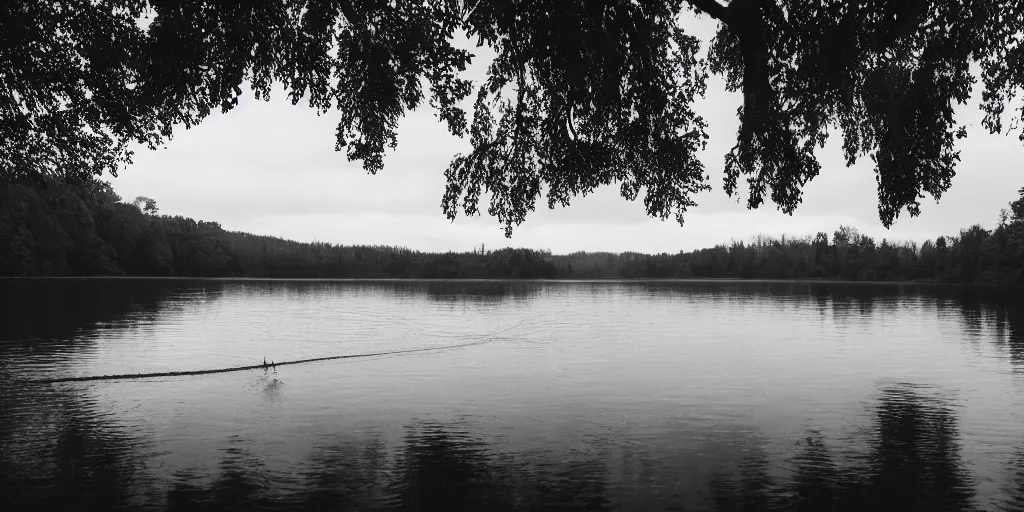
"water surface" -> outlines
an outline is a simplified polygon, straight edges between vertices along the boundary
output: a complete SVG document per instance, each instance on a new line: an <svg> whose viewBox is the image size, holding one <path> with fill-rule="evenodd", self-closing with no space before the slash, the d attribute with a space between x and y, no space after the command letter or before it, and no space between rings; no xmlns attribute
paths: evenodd
<svg viewBox="0 0 1024 512"><path fill-rule="evenodd" d="M0 506L5 510L71 508L203 510L442 509L533 510L1024 510L1024 319L1021 299L949 287L882 284L695 282L366 282L362 281L0 280ZM212 375L37 384L27 380L212 369L287 360L423 349L435 350Z"/></svg>

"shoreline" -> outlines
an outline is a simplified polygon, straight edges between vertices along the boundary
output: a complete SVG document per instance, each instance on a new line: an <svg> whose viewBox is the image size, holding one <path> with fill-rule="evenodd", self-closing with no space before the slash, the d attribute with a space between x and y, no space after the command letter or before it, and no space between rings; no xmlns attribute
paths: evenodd
<svg viewBox="0 0 1024 512"><path fill-rule="evenodd" d="M93 276L0 276L0 280L104 280L231 281L334 282L510 282L568 283L774 283L842 284L847 285L924 285L975 288L1017 289L1021 286L1013 284L1006 285L948 282L931 279L907 280L887 280L865 281L819 278L744 278L722 277L660 278L453 278L415 278L368 277L348 278L314 277L216 277L194 276L128 276L97 275Z"/></svg>

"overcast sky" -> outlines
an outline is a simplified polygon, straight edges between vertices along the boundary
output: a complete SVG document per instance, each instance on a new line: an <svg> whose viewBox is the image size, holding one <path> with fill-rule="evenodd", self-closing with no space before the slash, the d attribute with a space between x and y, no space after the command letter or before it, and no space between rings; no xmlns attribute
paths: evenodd
<svg viewBox="0 0 1024 512"><path fill-rule="evenodd" d="M220 222L224 228L305 241L319 240L333 243L398 245L425 251L467 250L483 243L492 248L508 246L549 249L556 253L584 250L675 252L710 246L733 239L746 240L756 234L812 235L820 230L830 233L844 223L877 238L924 240L978 223L990 229L1023 184L1024 146L1016 135L988 135L981 125L980 92L960 109L959 120L968 124L969 137L959 142L962 160L951 188L938 203L928 198L923 201L921 217L912 218L904 212L889 231L878 220L875 176L868 157L848 169L841 155L841 139L836 135L818 154L823 172L805 187L804 201L792 216L781 214L770 200L756 210L749 210L721 190L724 155L735 144L740 95L725 93L721 79L712 76L705 99L696 108L708 120L710 141L701 158L710 172L713 191L697 196L698 206L688 212L684 226L646 216L642 200L626 202L613 184L567 207L548 210L543 199L509 240L497 220L486 215L447 221L440 208L445 182L443 173L453 155L468 149L468 140L451 136L428 107L408 114L399 127L399 148L386 154L384 170L373 177L334 149L337 114L318 115L302 104L293 107L282 92L269 102L256 101L248 91L230 113L212 115L192 130L181 129L162 150L137 149L133 164L111 180L116 191L127 200L142 194L155 199L162 213ZM699 19L686 28L707 39L715 25ZM486 59L477 58L468 76L480 78Z"/></svg>

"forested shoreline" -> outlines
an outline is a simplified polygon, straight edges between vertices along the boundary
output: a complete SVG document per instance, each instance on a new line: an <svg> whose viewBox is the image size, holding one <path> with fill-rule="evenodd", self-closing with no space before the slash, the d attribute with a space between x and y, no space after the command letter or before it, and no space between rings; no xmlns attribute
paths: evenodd
<svg viewBox="0 0 1024 512"><path fill-rule="evenodd" d="M142 197L130 202L122 200L106 182L92 180L77 182L47 180L36 183L0 183L0 276L117 276L303 278L427 278L627 279L718 278L769 279L829 279L859 281L901 281L922 280L990 285L1020 285L1024 280L1024 195L1001 212L993 230L975 225L924 243L877 241L847 226L811 237L760 237L677 254L582 252L560 255L546 251L507 248L490 250L483 246L470 252L427 253L400 247L336 245L322 242L304 243L274 237L224 230L217 222L199 221L180 216L161 215L154 200Z"/></svg>

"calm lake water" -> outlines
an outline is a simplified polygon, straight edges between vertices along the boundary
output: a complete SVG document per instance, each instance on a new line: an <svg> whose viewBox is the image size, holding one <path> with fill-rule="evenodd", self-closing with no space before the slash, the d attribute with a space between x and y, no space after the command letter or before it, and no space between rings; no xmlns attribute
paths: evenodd
<svg viewBox="0 0 1024 512"><path fill-rule="evenodd" d="M1024 299L943 286L740 282L330 282L87 279L0 281L0 509L341 510L354 509L497 510L1024 510ZM426 349L438 350L355 358L209 375L33 384L37 379L212 369L320 357Z"/></svg>

